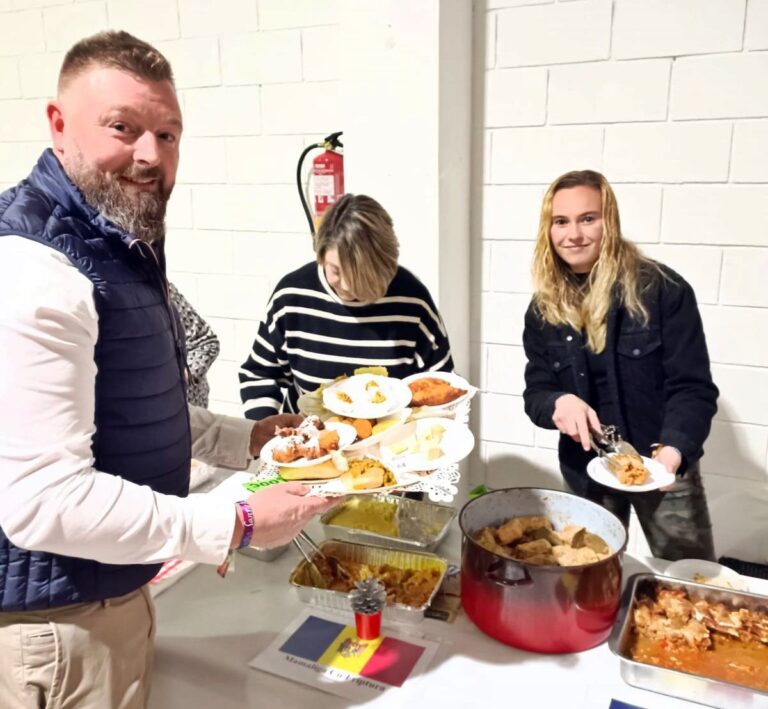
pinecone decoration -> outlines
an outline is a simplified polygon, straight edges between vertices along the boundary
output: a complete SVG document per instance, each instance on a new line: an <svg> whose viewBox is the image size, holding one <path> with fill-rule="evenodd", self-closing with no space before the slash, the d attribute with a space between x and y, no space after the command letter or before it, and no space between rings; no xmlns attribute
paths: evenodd
<svg viewBox="0 0 768 709"><path fill-rule="evenodd" d="M350 592L350 599L353 611L360 614L367 615L372 615L382 610L386 602L386 592L384 586L374 577L355 582L356 589Z"/></svg>

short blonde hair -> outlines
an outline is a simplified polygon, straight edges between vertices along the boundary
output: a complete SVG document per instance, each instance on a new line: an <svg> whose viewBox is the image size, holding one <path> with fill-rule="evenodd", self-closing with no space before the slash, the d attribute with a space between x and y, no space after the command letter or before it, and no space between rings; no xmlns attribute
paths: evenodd
<svg viewBox="0 0 768 709"><path fill-rule="evenodd" d="M549 187L543 199L533 261L534 306L544 320L553 325L568 325L577 330L586 330L588 349L599 353L605 349L607 329L607 316L615 293L633 317L647 326L649 315L641 297L643 288L649 284L648 273L659 273L658 265L643 256L637 247L622 237L618 206L615 195L607 179L600 173L590 170L568 172L556 179ZM585 285L556 253L551 243L552 205L554 196L558 191L580 186L590 187L600 192L602 203L603 233L599 257L588 276Z"/></svg>
<svg viewBox="0 0 768 709"><path fill-rule="evenodd" d="M368 196L347 194L335 203L324 215L314 239L314 246L318 263L324 264L326 252L337 248L341 268L350 289L357 299L367 302L375 301L383 297L395 275L398 266L399 244L395 234L391 217L377 201Z"/></svg>

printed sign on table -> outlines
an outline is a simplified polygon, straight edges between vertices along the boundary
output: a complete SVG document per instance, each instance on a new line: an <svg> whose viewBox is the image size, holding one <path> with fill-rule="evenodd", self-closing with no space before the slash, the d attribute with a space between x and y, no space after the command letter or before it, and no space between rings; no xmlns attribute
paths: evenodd
<svg viewBox="0 0 768 709"><path fill-rule="evenodd" d="M438 643L430 640L399 635L384 629L384 634L373 642L358 639L354 626L345 625L343 616L335 616L312 609L306 609L270 646L251 661L250 666L306 684L326 692L357 700L366 700L388 691L395 691L405 683L414 681L425 672L439 647Z"/></svg>

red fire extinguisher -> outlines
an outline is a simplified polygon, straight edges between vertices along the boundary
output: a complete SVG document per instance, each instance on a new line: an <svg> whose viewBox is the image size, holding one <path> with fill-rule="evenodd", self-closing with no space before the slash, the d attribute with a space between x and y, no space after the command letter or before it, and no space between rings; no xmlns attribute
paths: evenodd
<svg viewBox="0 0 768 709"><path fill-rule="evenodd" d="M313 235L325 211L339 199L345 192L343 162L343 145L339 139L343 132L337 132L326 137L323 141L307 146L302 153L299 160L297 170L297 183L302 204L309 223L311 232ZM310 188L313 195L314 217L310 212L304 192L301 180L301 172L303 161L310 150L321 148L325 151L313 159L310 178Z"/></svg>

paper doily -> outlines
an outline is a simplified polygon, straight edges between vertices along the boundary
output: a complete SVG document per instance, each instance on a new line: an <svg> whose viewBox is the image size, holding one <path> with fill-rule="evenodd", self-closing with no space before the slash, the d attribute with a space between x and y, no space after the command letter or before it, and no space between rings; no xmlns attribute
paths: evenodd
<svg viewBox="0 0 768 709"><path fill-rule="evenodd" d="M459 464L452 464L420 475L419 481L406 487L398 487L391 489L392 494L401 491L426 493L433 502L451 502L458 493L457 484L460 478ZM260 462L256 471L253 475L251 482L264 484L274 481L279 477L279 470L277 466ZM324 492L324 483L314 484L308 482L304 482L310 489L308 496L322 496Z"/></svg>

